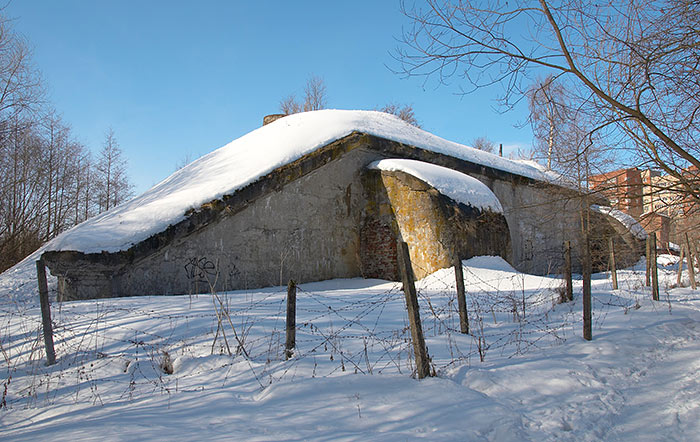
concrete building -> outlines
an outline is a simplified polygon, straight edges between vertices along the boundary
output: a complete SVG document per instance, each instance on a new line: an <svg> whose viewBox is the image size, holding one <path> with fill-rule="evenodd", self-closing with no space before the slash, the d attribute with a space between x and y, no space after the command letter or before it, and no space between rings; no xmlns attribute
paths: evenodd
<svg viewBox="0 0 700 442"><path fill-rule="evenodd" d="M52 274L58 276L60 297L68 299L163 294L181 294L252 288L284 284L290 279L302 282L348 277L397 278L396 240L408 242L414 274L419 278L452 264L455 258L465 259L477 255L500 255L522 271L537 273L556 272L562 263L562 241L571 240L577 251L581 195L552 181L554 177L535 165L513 161L441 139L387 114L376 112L327 110L289 116L275 121L190 164L139 197L70 230L49 243L42 257ZM641 247L623 225L611 217L595 213L600 222L598 249L607 248L607 236L614 235L635 260Z"/></svg>

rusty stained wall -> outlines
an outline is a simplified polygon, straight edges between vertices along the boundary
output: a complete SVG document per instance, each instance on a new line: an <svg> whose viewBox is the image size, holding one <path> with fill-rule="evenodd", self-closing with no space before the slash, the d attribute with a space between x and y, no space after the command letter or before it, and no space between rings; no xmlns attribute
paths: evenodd
<svg viewBox="0 0 700 442"><path fill-rule="evenodd" d="M441 194L424 182L406 173L369 170L365 174L363 179L367 202L361 235L361 251L363 276L390 279L398 279L396 260L396 240L398 236L408 244L415 278L422 278L439 269L452 266L455 254L463 259L478 255L498 255L510 259L510 237L504 216L488 211L484 212L455 202Z"/></svg>
<svg viewBox="0 0 700 442"><path fill-rule="evenodd" d="M126 296L134 294L177 294L210 292L210 282L219 290L244 289L285 284L290 279L307 282L344 277L356 277L361 274L358 254L360 217L364 205L360 174L366 164L378 158L376 153L362 149L355 149L338 159L255 201L245 209L168 246L112 278L112 290L115 296Z"/></svg>

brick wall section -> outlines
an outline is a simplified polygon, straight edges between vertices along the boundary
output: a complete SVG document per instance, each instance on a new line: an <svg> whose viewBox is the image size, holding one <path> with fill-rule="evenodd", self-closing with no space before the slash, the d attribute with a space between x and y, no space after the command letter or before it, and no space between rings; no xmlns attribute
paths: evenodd
<svg viewBox="0 0 700 442"><path fill-rule="evenodd" d="M639 169L635 168L629 168L592 176L590 180L592 190L599 192L604 196L609 199L612 207L638 218L644 210L643 195L643 186L641 173Z"/></svg>
<svg viewBox="0 0 700 442"><path fill-rule="evenodd" d="M371 218L366 220L360 231L360 246L362 274L363 278L376 278L392 280L399 280L397 261L397 240L392 226L375 218Z"/></svg>

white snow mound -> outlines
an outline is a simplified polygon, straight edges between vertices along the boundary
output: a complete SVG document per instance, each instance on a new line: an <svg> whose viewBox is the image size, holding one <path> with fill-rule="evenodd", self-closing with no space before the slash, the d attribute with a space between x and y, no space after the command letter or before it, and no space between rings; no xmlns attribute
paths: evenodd
<svg viewBox="0 0 700 442"><path fill-rule="evenodd" d="M444 167L415 160L403 159L386 159L373 162L368 167L372 169L403 172L411 175L427 183L444 195L458 202L483 210L489 210L499 213L503 213L503 209L498 199L488 187L477 179L457 171Z"/></svg>
<svg viewBox="0 0 700 442"><path fill-rule="evenodd" d="M411 125L390 114L373 111L324 110L291 115L259 128L239 138L184 167L136 198L81 224L57 237L47 245L46 250L72 250L86 253L113 252L125 250L185 218L187 209L196 209L205 203L236 191L279 167L292 162L315 150L356 131L403 143L542 181L554 181L556 177L530 165L516 162L443 139Z"/></svg>

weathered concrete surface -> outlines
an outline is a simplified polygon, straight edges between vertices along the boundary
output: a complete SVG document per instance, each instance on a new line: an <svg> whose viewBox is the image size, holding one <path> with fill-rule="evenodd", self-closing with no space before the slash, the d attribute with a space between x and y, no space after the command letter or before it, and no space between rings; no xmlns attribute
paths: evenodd
<svg viewBox="0 0 700 442"><path fill-rule="evenodd" d="M360 275L358 254L360 218L363 206L360 174L366 164L378 158L377 153L362 149L355 149L342 157L250 203L238 213L223 217L186 237L172 242L144 259L124 267L109 278L109 284L99 288L101 296L114 296L136 294L176 294L209 292L213 290L232 290L284 284L290 279L298 281L311 281L342 277L355 277ZM65 294L68 299L79 297L85 292L97 288L94 279L81 274L73 284L79 291Z"/></svg>
<svg viewBox="0 0 700 442"><path fill-rule="evenodd" d="M510 259L510 236L505 219L501 214L480 210L463 204L459 204L441 194L423 181L403 172L367 171L364 179L367 203L364 225L361 235L361 260L363 267L363 275L391 279L397 278L395 246L397 237L408 244L415 278L422 278L439 269L452 266L454 257L464 259L479 255L497 255Z"/></svg>
<svg viewBox="0 0 700 442"><path fill-rule="evenodd" d="M407 158L429 162L466 173L485 183L501 201L510 238L510 253L496 247L494 254L505 254L516 268L527 272L542 273L557 271L562 261L562 242L571 239L575 249L580 230L578 211L580 200L571 191L506 172L361 133L353 133L270 173L240 190L187 212L184 220L122 252L95 254L72 252L47 252L42 256L52 273L59 277L59 287L65 299L161 294L180 294L251 288L282 284L291 278L301 282L343 277L372 276L371 266L363 265L361 241L383 241L385 262L374 267L391 268L395 255L395 242L386 240L389 233L398 231L411 246L411 253L416 265L434 269L452 264L447 259L454 244L471 244L457 251L462 258L469 257L475 240L466 241L466 236L489 231L490 220L479 226L467 223L469 216L457 210L433 190L422 188L419 180L388 174L382 176L382 190L390 204L376 205L379 214L396 216L396 227L384 218L366 216L371 203L362 178L367 164L381 158ZM422 220L403 208L414 205L419 199L427 209ZM461 238L454 227L444 228L457 218L465 228ZM493 238L506 236L502 228L492 229ZM406 197L415 191L425 198ZM406 189L389 194L402 186ZM390 270L384 277L392 277Z"/></svg>
<svg viewBox="0 0 700 442"><path fill-rule="evenodd" d="M610 254L609 245L609 238L613 238L616 260L616 265L619 269L634 265L645 252L645 241L636 237L620 222L613 217L592 211L589 213L591 230L590 228L591 260L594 271L605 271L609 270L609 258Z"/></svg>
<svg viewBox="0 0 700 442"><path fill-rule="evenodd" d="M581 200L570 191L552 185L534 182L524 183L507 180L493 179L483 174L473 174L473 176L486 184L494 193L502 204L511 235L513 255L511 262L520 270L527 273L544 274L558 271L563 264L563 242L571 239L574 252L573 262L577 263L578 240L580 229L579 211Z"/></svg>

